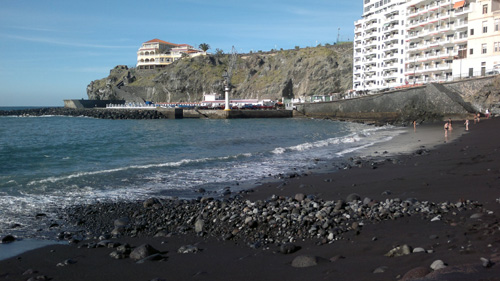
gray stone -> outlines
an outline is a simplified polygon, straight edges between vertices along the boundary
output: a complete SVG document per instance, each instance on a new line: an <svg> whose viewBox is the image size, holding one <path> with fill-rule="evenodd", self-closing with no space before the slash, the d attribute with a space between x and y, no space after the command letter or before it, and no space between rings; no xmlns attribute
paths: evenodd
<svg viewBox="0 0 500 281"><path fill-rule="evenodd" d="M353 194L349 194L346 198L347 203L348 202L357 201L361 200L360 194L359 196L357 193L351 193Z"/></svg>
<svg viewBox="0 0 500 281"><path fill-rule="evenodd" d="M494 265L492 264L494 263L490 262L492 261L486 258L482 257L480 259L482 263L482 266L486 268L488 268Z"/></svg>
<svg viewBox="0 0 500 281"><path fill-rule="evenodd" d="M136 260L140 260L157 253L159 253L159 251L152 247L152 246L148 244L144 244L140 246L139 246L133 250L130 254L130 258Z"/></svg>
<svg viewBox="0 0 500 281"><path fill-rule="evenodd" d="M199 252L200 250L196 246L190 245L184 245L179 248L177 252L182 254L195 253Z"/></svg>
<svg viewBox="0 0 500 281"><path fill-rule="evenodd" d="M121 245L116 248L116 250L117 252L125 255L129 255L131 251L130 245L126 244L122 245Z"/></svg>
<svg viewBox="0 0 500 281"><path fill-rule="evenodd" d="M67 259L65 260L64 261L57 264L56 266L61 267L69 265L74 264L77 262L71 259Z"/></svg>
<svg viewBox="0 0 500 281"><path fill-rule="evenodd" d="M334 210L337 211L338 211L344 207L345 206L345 202L342 200L337 200L337 202L335 204Z"/></svg>
<svg viewBox="0 0 500 281"><path fill-rule="evenodd" d="M425 249L421 247L418 247L413 249L413 253L415 253L426 252L426 251Z"/></svg>
<svg viewBox="0 0 500 281"><path fill-rule="evenodd" d="M386 266L382 266L377 268L372 272L375 273L383 273L389 268Z"/></svg>
<svg viewBox="0 0 500 281"><path fill-rule="evenodd" d="M121 217L123 218L116 219L114 222L114 226L117 227L126 226L130 224L130 219L127 217Z"/></svg>
<svg viewBox="0 0 500 281"><path fill-rule="evenodd" d="M424 267L418 267L410 270L406 273L405 273L401 279L401 281L407 281L422 278L426 276L426 275L430 273L430 271L428 268Z"/></svg>
<svg viewBox="0 0 500 281"><path fill-rule="evenodd" d="M116 259L123 259L127 257L128 256L123 253L116 251L114 251L110 253L110 257Z"/></svg>
<svg viewBox="0 0 500 281"><path fill-rule="evenodd" d="M143 205L146 209L147 208L151 207L159 202L158 199L154 198L148 198L150 199L146 199L143 203Z"/></svg>
<svg viewBox="0 0 500 281"><path fill-rule="evenodd" d="M124 233L126 229L122 226L117 226L119 227L116 227L112 230L111 235L114 236L118 236Z"/></svg>
<svg viewBox="0 0 500 281"><path fill-rule="evenodd" d="M386 252L385 256L392 257L397 257L401 256L408 255L411 253L411 247L405 244L406 245L396 247L391 250L387 253Z"/></svg>
<svg viewBox="0 0 500 281"><path fill-rule="evenodd" d="M195 223L195 231L196 233L200 233L203 232L204 228L204 225L205 223L203 219L197 219Z"/></svg>
<svg viewBox="0 0 500 281"><path fill-rule="evenodd" d="M294 244L290 243L285 243L287 244L282 244L280 247L280 253L285 254L290 254L295 252L299 250L300 248L300 247Z"/></svg>
<svg viewBox="0 0 500 281"><path fill-rule="evenodd" d="M484 215L481 213L476 213L472 215L469 217L472 219L478 219L482 217Z"/></svg>
<svg viewBox="0 0 500 281"><path fill-rule="evenodd" d="M293 267L300 268L309 267L318 265L318 259L316 256L304 255L300 255L302 256L297 256L297 257L293 259L292 264Z"/></svg>
<svg viewBox="0 0 500 281"><path fill-rule="evenodd" d="M16 238L14 236L10 235L8 235L4 236L1 240L1 243L4 244L10 243L16 241Z"/></svg>
<svg viewBox="0 0 500 281"><path fill-rule="evenodd" d="M446 264L441 260L437 260L433 262L430 266L430 268L434 270L438 270L446 267Z"/></svg>
<svg viewBox="0 0 500 281"><path fill-rule="evenodd" d="M297 193L294 198L296 198L294 199L300 202L304 200L305 198L306 197L304 193Z"/></svg>

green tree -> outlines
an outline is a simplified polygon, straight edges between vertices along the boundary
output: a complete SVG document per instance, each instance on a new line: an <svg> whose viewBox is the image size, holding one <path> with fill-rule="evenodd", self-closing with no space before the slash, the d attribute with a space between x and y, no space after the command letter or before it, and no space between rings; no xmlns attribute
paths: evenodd
<svg viewBox="0 0 500 281"><path fill-rule="evenodd" d="M224 51L218 48L217 47L215 54L215 55L219 57L223 55L224 55Z"/></svg>
<svg viewBox="0 0 500 281"><path fill-rule="evenodd" d="M199 45L199 49L200 49L205 52L210 49L210 45L206 43L202 43Z"/></svg>

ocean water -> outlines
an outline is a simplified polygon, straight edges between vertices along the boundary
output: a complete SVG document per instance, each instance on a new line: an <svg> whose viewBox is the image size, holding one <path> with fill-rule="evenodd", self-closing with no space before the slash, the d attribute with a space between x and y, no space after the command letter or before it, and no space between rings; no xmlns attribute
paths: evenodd
<svg viewBox="0 0 500 281"><path fill-rule="evenodd" d="M79 117L47 116L39 117L0 117L0 215L0 234L7 232L8 226L20 224L16 231L23 231L26 236L36 236L36 214L43 213L50 217L55 209L78 204L112 200L129 200L144 199L155 196L168 197L195 198L202 195L196 191L203 187L210 196L220 196L227 186L234 192L251 187L274 175L298 172L327 167L362 148L389 140L403 131L392 127L376 127L353 123L311 119L243 119L221 120L193 119L167 120L108 120Z"/></svg>

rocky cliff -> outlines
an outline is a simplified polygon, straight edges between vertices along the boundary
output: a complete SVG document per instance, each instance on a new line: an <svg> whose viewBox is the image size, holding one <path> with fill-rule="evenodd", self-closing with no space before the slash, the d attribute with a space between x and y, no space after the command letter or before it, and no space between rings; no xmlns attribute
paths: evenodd
<svg viewBox="0 0 500 281"><path fill-rule="evenodd" d="M238 55L233 73L231 98L240 99L247 98L276 100L284 96L288 98L330 94L344 92L352 88L352 43L342 43L343 44L321 46L310 48ZM218 93L223 95L223 83L222 74L228 69L229 55L208 55L199 57L182 59L162 69L148 70L141 70L124 66L118 66L111 70L108 78L92 81L87 88L88 98L100 100L109 99L124 99L128 101L187 102L201 101L204 94Z"/></svg>

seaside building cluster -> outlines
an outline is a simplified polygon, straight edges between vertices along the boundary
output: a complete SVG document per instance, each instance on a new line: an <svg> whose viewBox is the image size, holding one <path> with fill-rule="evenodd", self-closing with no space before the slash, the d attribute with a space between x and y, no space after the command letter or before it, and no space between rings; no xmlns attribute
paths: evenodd
<svg viewBox="0 0 500 281"><path fill-rule="evenodd" d="M466 78L496 74L500 74L500 0L364 0L362 19L354 22L355 27L353 63L353 90L358 91L375 91L387 89L410 87L435 82L443 82Z"/></svg>
<svg viewBox="0 0 500 281"><path fill-rule="evenodd" d="M176 44L157 39L153 39L146 42L144 42L137 52L137 69L152 69L161 68L174 62L175 61L180 59L184 56L193 57L207 54L205 52L187 44Z"/></svg>

